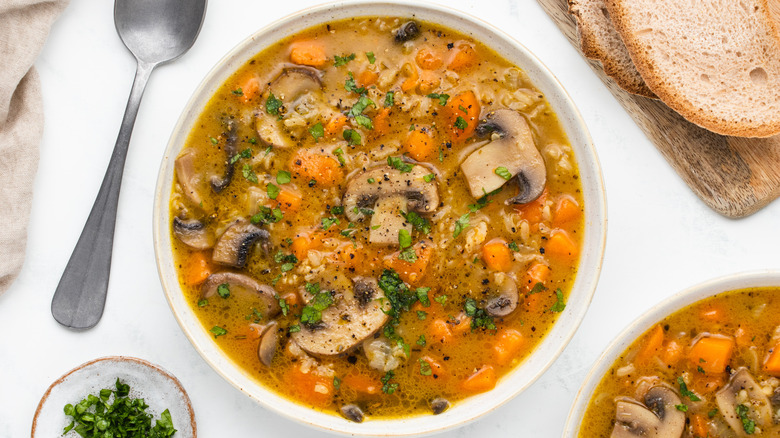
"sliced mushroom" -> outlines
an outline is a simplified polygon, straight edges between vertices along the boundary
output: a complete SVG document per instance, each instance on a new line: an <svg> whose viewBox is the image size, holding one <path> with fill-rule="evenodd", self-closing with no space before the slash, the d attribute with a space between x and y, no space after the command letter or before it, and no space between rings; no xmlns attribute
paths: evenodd
<svg viewBox="0 0 780 438"><path fill-rule="evenodd" d="M294 144L287 133L279 116L268 112L265 105L271 94L277 99L283 102L284 107L279 109L281 115L285 111L289 111L296 107L304 97L321 90L322 84L320 72L312 67L289 64L283 67L281 71L270 84L264 93L262 99L263 105L256 117L256 129L261 139L269 145L276 147L288 147Z"/></svg>
<svg viewBox="0 0 780 438"><path fill-rule="evenodd" d="M302 324L300 331L292 334L292 338L300 348L312 355L319 356L333 356L347 353L381 329L390 318L385 312L390 309L382 291L374 278L354 277L354 286L350 289L337 290L332 305L321 312L322 321L314 326ZM356 289L361 291L361 299L355 293ZM302 292L303 297L308 296Z"/></svg>
<svg viewBox="0 0 780 438"><path fill-rule="evenodd" d="M748 410L746 415L758 426L766 428L772 424L772 415L771 402L760 386L746 368L740 368L731 378L728 385L721 389L716 395L716 399L719 410L729 425L739 437L748 436L744 429L742 420L736 411L739 405L745 406Z"/></svg>
<svg viewBox="0 0 780 438"><path fill-rule="evenodd" d="M443 398L437 398L431 401L431 409L434 415L438 415L442 413L447 410L450 406L450 402Z"/></svg>
<svg viewBox="0 0 780 438"><path fill-rule="evenodd" d="M175 165L176 177L184 193L194 204L199 205L202 203L202 198L198 190L201 181L200 176L195 170L196 154L194 148L187 148L175 161Z"/></svg>
<svg viewBox="0 0 780 438"><path fill-rule="evenodd" d="M425 182L424 177L430 173L426 167L416 164L408 173L388 166L381 166L370 169L352 177L348 183L342 202L348 219L354 222L362 219L371 210L371 231L369 237L370 243L398 246L398 233L402 228L411 231L411 226L400 213L414 211L422 214L435 212L439 203L438 189L435 181Z"/></svg>
<svg viewBox="0 0 780 438"><path fill-rule="evenodd" d="M629 399L618 400L616 408L615 423L611 436L613 438L653 437L658 438L680 438L684 431L686 419L685 414L675 407L682 403L679 397L671 388L659 385L649 389L644 397L644 405L636 401Z"/></svg>
<svg viewBox="0 0 780 438"><path fill-rule="evenodd" d="M394 38L396 43L402 43L414 39L418 36L420 32L419 25L414 21L409 21L402 24L399 28L395 30L394 34Z"/></svg>
<svg viewBox="0 0 780 438"><path fill-rule="evenodd" d="M232 180L234 173L235 163L232 162L232 158L238 153L237 144L238 139L237 132L236 123L229 119L226 123L228 130L224 135L226 139L223 149L226 156L225 164L226 163L225 173L222 177L212 176L210 183L212 189L215 193L219 193L227 187Z"/></svg>
<svg viewBox="0 0 780 438"><path fill-rule="evenodd" d="M498 189L510 180L516 180L520 187L520 193L506 202L513 204L521 204L531 202L541 195L546 184L546 170L544 161L534 142L531 130L526 120L516 110L500 109L490 113L484 121L476 129L478 135L492 134L490 142L470 154L460 165L472 195L477 198ZM504 177L495 172L500 168L507 169Z"/></svg>
<svg viewBox="0 0 780 438"><path fill-rule="evenodd" d="M351 421L358 423L362 423L364 419L364 415L361 409L357 406L353 404L349 404L341 407L340 411L344 417Z"/></svg>
<svg viewBox="0 0 780 438"><path fill-rule="evenodd" d="M500 294L489 299L485 308L486 311L492 316L499 317L503 317L508 315L516 309L519 299L518 289L516 283L511 277L504 275L498 276L500 290Z"/></svg>
<svg viewBox="0 0 780 438"><path fill-rule="evenodd" d="M235 221L220 237L214 247L212 258L214 262L238 268L244 267L249 251L255 242L260 241L264 251L267 253L270 249L270 235L267 231L252 224L247 220L242 218Z"/></svg>
<svg viewBox="0 0 780 438"><path fill-rule="evenodd" d="M278 335L277 331L278 325L277 321L273 321L265 327L259 343L257 353L260 360L265 366L270 366L276 351L278 344Z"/></svg>
<svg viewBox="0 0 780 438"><path fill-rule="evenodd" d="M207 227L200 221L195 219L185 220L178 217L174 217L173 224L174 235L182 242L193 249L202 250L210 248L214 246L215 238L213 231Z"/></svg>
<svg viewBox="0 0 780 438"><path fill-rule="evenodd" d="M270 319L280 312L280 307L276 297L277 293L273 287L258 282L252 278L246 275L232 272L219 272L213 274L208 277L201 287L201 299L207 299L215 296L220 285L227 284L231 294L251 293L257 296L263 304L262 308L258 310L264 318Z"/></svg>

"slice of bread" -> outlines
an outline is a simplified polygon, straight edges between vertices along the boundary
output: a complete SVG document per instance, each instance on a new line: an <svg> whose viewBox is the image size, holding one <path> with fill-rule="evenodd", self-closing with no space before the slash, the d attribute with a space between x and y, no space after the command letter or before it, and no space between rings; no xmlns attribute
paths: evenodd
<svg viewBox="0 0 780 438"><path fill-rule="evenodd" d="M745 137L766 137L780 133L780 37L771 16L767 0L605 0L613 23L625 44L633 61L648 87L665 103L690 121L718 134Z"/></svg>
<svg viewBox="0 0 780 438"><path fill-rule="evenodd" d="M576 20L579 33L579 39L582 52L587 57L594 60L600 61L606 74L612 78L623 89L631 93L655 99L655 94L649 89L636 69L623 42L612 24L607 11L604 0L569 0L569 11Z"/></svg>

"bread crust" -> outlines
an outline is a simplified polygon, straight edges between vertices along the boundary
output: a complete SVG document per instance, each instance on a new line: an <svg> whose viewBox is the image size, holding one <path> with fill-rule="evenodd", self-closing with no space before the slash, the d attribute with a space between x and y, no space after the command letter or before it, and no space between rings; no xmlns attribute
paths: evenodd
<svg viewBox="0 0 780 438"><path fill-rule="evenodd" d="M780 133L780 35L771 15L767 0L718 1L714 0L606 0L606 5L615 28L621 36L636 67L648 86L662 101L693 123L718 134L743 137L768 137Z"/></svg>
<svg viewBox="0 0 780 438"><path fill-rule="evenodd" d="M606 74L612 78L619 86L628 92L650 98L656 98L655 94L649 89L634 65L625 46L614 28L606 11L604 0L569 0L569 12L576 19L581 50L586 57L600 62Z"/></svg>

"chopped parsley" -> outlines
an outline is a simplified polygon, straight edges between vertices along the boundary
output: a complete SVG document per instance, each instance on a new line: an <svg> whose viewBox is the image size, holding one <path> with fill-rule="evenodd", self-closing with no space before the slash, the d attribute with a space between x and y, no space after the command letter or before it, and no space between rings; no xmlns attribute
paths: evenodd
<svg viewBox="0 0 780 438"><path fill-rule="evenodd" d="M511 179L512 175L506 167L500 166L502 167L497 167L494 171L495 174L503 178L503 179L507 180Z"/></svg>
<svg viewBox="0 0 780 438"><path fill-rule="evenodd" d="M431 224L427 219L423 218L413 211L405 212L401 212L401 214L407 222L411 224L415 230L419 231L426 235L431 232Z"/></svg>
<svg viewBox="0 0 780 438"><path fill-rule="evenodd" d="M411 246L412 240L410 233L405 229L401 229L400 231L399 229L398 236L399 244L402 249L407 248Z"/></svg>
<svg viewBox="0 0 780 438"><path fill-rule="evenodd" d="M211 140L212 144L216 145L218 144L218 140L216 138L212 137L210 137L210 142Z"/></svg>
<svg viewBox="0 0 780 438"><path fill-rule="evenodd" d="M318 123L309 128L309 132L315 140L316 142L320 138L324 137L324 128L322 124L323 123L318 122Z"/></svg>
<svg viewBox="0 0 780 438"><path fill-rule="evenodd" d="M398 170L402 173L406 173L411 172L414 166L413 164L407 163L400 157L395 157L389 156L387 160L388 165Z"/></svg>
<svg viewBox="0 0 780 438"><path fill-rule="evenodd" d="M242 174L245 179L253 183L258 183L258 179L256 174L249 164L244 164L243 168L242 169Z"/></svg>
<svg viewBox="0 0 780 438"><path fill-rule="evenodd" d="M432 371L430 364L426 361L420 357L419 361L420 367L420 374L424 376L430 376L433 374Z"/></svg>
<svg viewBox="0 0 780 438"><path fill-rule="evenodd" d="M696 394L689 390L684 380L681 376L678 376L677 380L680 390L680 394L684 397L688 397L692 401L696 402L701 400Z"/></svg>
<svg viewBox="0 0 780 438"><path fill-rule="evenodd" d="M457 238L462 232L469 224L469 219L470 213L466 213L456 220L455 226L453 234L453 238Z"/></svg>
<svg viewBox="0 0 780 438"><path fill-rule="evenodd" d="M366 92L365 87L357 87L357 85L353 75L350 71L348 74L349 76L345 82L345 89L350 92L353 92L357 94L362 94Z"/></svg>
<svg viewBox="0 0 780 438"><path fill-rule="evenodd" d="M227 334L227 330L223 328L218 326L214 326L210 331L214 336L216 339L218 336L222 336Z"/></svg>
<svg viewBox="0 0 780 438"><path fill-rule="evenodd" d="M243 91L241 87L240 87L235 90L232 90L232 94L239 96L243 96Z"/></svg>
<svg viewBox="0 0 780 438"><path fill-rule="evenodd" d="M278 296L280 295L275 295L275 299L276 298L281 309L283 315L286 316L288 315L290 309L289 305L284 298L280 297Z"/></svg>
<svg viewBox="0 0 780 438"><path fill-rule="evenodd" d="M441 106L445 106L450 96L448 94L444 94L432 93L426 96L432 99L438 99L439 103Z"/></svg>
<svg viewBox="0 0 780 438"><path fill-rule="evenodd" d="M425 346L426 344L426 339L424 334L421 334L416 342L417 345L421 346Z"/></svg>
<svg viewBox="0 0 780 438"><path fill-rule="evenodd" d="M454 125L457 129L464 130L468 127L468 125L466 121L462 116L458 116L454 124Z"/></svg>
<svg viewBox="0 0 780 438"><path fill-rule="evenodd" d="M279 187L272 183L269 183L266 188L268 197L273 200L275 200L278 196L280 192L280 191Z"/></svg>
<svg viewBox="0 0 780 438"><path fill-rule="evenodd" d="M550 309L551 312L555 312L558 313L562 312L565 308L566 306L565 302L563 298L563 294L560 288L559 288L555 290L557 300L556 301Z"/></svg>
<svg viewBox="0 0 780 438"><path fill-rule="evenodd" d="M687 412L688 410L688 406L685 404L677 404L675 406L677 410L683 412Z"/></svg>
<svg viewBox="0 0 780 438"><path fill-rule="evenodd" d="M344 213L344 207L342 206L334 206L330 208L330 212L335 215L339 215Z"/></svg>
<svg viewBox="0 0 780 438"><path fill-rule="evenodd" d="M467 316L471 317L471 328L476 329L480 328L490 330L496 330L497 328L492 317L484 309L479 307L474 299L468 298L464 305L464 310Z"/></svg>
<svg viewBox="0 0 780 438"><path fill-rule="evenodd" d="M433 181L436 177L436 175L432 173L424 176L423 178L425 182L429 182Z"/></svg>
<svg viewBox="0 0 780 438"><path fill-rule="evenodd" d="M381 378L381 383L383 384L382 388L382 392L388 394L392 394L398 389L399 383L389 383L394 377L394 371L390 370Z"/></svg>
<svg viewBox="0 0 780 438"><path fill-rule="evenodd" d="M419 310L416 312L419 320L425 320L427 316L427 312Z"/></svg>
<svg viewBox="0 0 780 438"><path fill-rule="evenodd" d="M362 145L362 139L359 133L355 130L349 129L343 130L343 138L347 141L349 145Z"/></svg>
<svg viewBox="0 0 780 438"><path fill-rule="evenodd" d="M278 222L283 218L283 214L280 208L271 208L264 206L259 206L259 212L251 217L250 221L254 224L274 223Z"/></svg>
<svg viewBox="0 0 780 438"><path fill-rule="evenodd" d="M230 158L229 163L231 165L236 163L239 159L244 158L251 158L252 154L251 148L247 148Z"/></svg>
<svg viewBox="0 0 780 438"><path fill-rule="evenodd" d="M428 297L428 292L430 291L430 287L418 287L415 292L417 296L418 301L425 307L429 307L431 305L430 301Z"/></svg>
<svg viewBox="0 0 780 438"><path fill-rule="evenodd" d="M283 170L280 170L277 174L276 179L277 183L281 185L282 184L286 184L291 182L291 173L287 171Z"/></svg>
<svg viewBox="0 0 780 438"><path fill-rule="evenodd" d="M749 407L743 404L736 405L736 412L740 419L742 423L744 432L749 435L755 433L755 422L748 417Z"/></svg>
<svg viewBox="0 0 780 438"><path fill-rule="evenodd" d="M392 107L394 104L394 96L395 92L393 91L388 91L385 97L384 104L385 107Z"/></svg>
<svg viewBox="0 0 780 438"><path fill-rule="evenodd" d="M342 167L345 165L345 161L344 154L343 150L340 148L338 148L332 152L337 157L338 161Z"/></svg>
<svg viewBox="0 0 780 438"><path fill-rule="evenodd" d="M417 299L417 293L410 290L400 278L400 276L393 270L389 269L385 269L380 276L378 284L384 293L391 306L391 307L386 313L396 321L403 311L409 311L411 307Z"/></svg>
<svg viewBox="0 0 780 438"><path fill-rule="evenodd" d="M338 390L340 389L341 381L337 376L334 376L333 380L333 384L335 389Z"/></svg>
<svg viewBox="0 0 780 438"><path fill-rule="evenodd" d="M208 305L208 299L203 299L199 300L197 304L198 304L199 307L203 307Z"/></svg>
<svg viewBox="0 0 780 438"><path fill-rule="evenodd" d="M290 333L295 333L300 331L301 329L300 325L296 325L298 324L289 326L288 331Z"/></svg>
<svg viewBox="0 0 780 438"><path fill-rule="evenodd" d="M365 52L365 54L370 64L374 64L376 60L375 56L373 52Z"/></svg>
<svg viewBox="0 0 780 438"><path fill-rule="evenodd" d="M332 217L328 218L326 217L321 219L321 226L323 230L328 230L332 225L336 225L340 224L340 220L336 217Z"/></svg>
<svg viewBox="0 0 780 438"><path fill-rule="evenodd" d="M339 67L345 65L356 58L355 52L350 54L342 57L342 56L335 55L334 58L335 59L334 64L335 67Z"/></svg>
<svg viewBox="0 0 780 438"><path fill-rule="evenodd" d="M520 249L516 242L513 241L508 244L509 249L515 252L519 252L520 250Z"/></svg>
<svg viewBox="0 0 780 438"><path fill-rule="evenodd" d="M217 293L221 298L225 299L229 297L230 295L230 291L228 283L224 283L219 285L217 289Z"/></svg>
<svg viewBox="0 0 780 438"><path fill-rule="evenodd" d="M446 301L447 301L448 297L447 295L441 295L434 298L434 301L442 305L442 306L445 305Z"/></svg>
<svg viewBox="0 0 780 438"><path fill-rule="evenodd" d="M279 111L283 104L283 102L275 97L273 93L269 93L269 96L266 101L265 107L268 114L274 115L281 116L280 111Z"/></svg>
<svg viewBox="0 0 780 438"><path fill-rule="evenodd" d="M541 292L548 289L541 282L537 282L533 287L528 293L528 295L530 295Z"/></svg>
<svg viewBox="0 0 780 438"><path fill-rule="evenodd" d="M330 291L319 291L319 283L306 283L305 288L307 291L313 294L313 296L308 305L304 306L302 310L301 319L301 323L311 326L321 322L322 318L322 312L333 304L333 298Z"/></svg>

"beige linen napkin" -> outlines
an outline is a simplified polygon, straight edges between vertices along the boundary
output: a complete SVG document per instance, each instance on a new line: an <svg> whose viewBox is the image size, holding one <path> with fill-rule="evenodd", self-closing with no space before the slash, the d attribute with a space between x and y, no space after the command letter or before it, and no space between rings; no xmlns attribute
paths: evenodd
<svg viewBox="0 0 780 438"><path fill-rule="evenodd" d="M44 43L53 22L67 4L67 0L0 0L0 295L8 289L22 267L26 247L27 227L30 212L33 183L39 156L38 150L43 128L43 112L39 77L32 66Z"/></svg>

